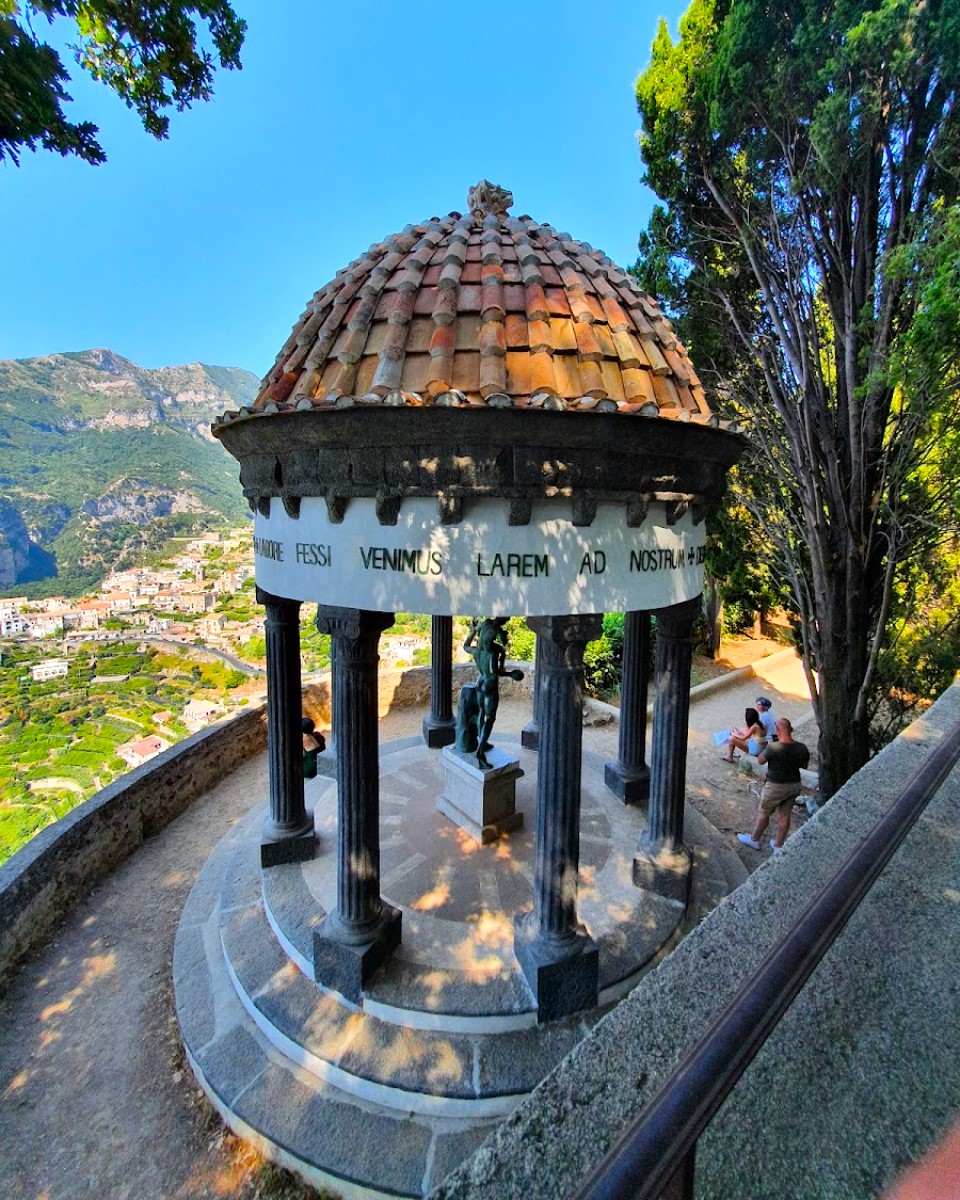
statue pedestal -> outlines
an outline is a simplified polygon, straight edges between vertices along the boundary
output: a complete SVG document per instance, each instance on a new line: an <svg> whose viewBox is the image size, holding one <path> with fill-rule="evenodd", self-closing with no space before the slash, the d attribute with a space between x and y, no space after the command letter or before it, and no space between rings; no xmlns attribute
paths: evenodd
<svg viewBox="0 0 960 1200"><path fill-rule="evenodd" d="M517 761L496 748L486 753L491 768L484 770L477 765L476 755L459 752L448 746L442 750L440 758L444 771L444 790L437 800L438 810L461 827L480 844L494 842L500 835L523 827L523 814L515 810L515 783L524 774Z"/></svg>

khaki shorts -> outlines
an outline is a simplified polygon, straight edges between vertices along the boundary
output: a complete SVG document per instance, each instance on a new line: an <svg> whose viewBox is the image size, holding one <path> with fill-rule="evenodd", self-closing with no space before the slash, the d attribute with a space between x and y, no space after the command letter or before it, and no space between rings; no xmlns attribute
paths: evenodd
<svg viewBox="0 0 960 1200"><path fill-rule="evenodd" d="M764 784L761 795L760 806L762 812L770 816L782 807L792 804L801 791L803 786L801 781L785 783L772 782L768 780Z"/></svg>

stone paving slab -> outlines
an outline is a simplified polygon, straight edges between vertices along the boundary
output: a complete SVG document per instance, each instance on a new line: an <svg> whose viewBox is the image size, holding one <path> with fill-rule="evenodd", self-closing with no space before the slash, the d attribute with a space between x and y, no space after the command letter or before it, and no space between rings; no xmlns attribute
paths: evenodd
<svg viewBox="0 0 960 1200"><path fill-rule="evenodd" d="M536 792L536 757L508 735L499 744L518 756L526 774L517 787L517 808L525 814L525 827L489 846L481 846L437 810L435 801L444 786L437 756L418 745L390 755L381 768L382 810L382 888L385 900L404 909L404 937L392 961L371 983L367 992L374 1003L466 1016L533 1012L533 1003L513 954L513 916L532 907L532 871ZM588 752L584 754L580 916L601 948L601 977L604 987L633 975L673 933L682 918L675 906L633 887L631 854L646 824L641 811L618 803L603 785L603 761ZM267 883L267 901L286 939L298 947L307 943L301 932L311 915L287 879L281 884ZM321 854L300 869L319 910L336 903L336 862L333 854ZM315 819L325 841L336 836L336 793L332 783L315 790ZM706 824L696 827L697 839L712 857L722 856L726 850ZM420 982L409 964L424 969Z"/></svg>

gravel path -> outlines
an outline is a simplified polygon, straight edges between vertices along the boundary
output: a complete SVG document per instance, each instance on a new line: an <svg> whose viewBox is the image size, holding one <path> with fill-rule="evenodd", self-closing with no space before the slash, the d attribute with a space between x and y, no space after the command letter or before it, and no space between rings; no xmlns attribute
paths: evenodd
<svg viewBox="0 0 960 1200"><path fill-rule="evenodd" d="M0 1004L0 1194L8 1200L75 1200L90 1195L102 1200L183 1200L213 1197L286 1200L316 1195L264 1162L220 1127L184 1064L171 998L171 953L180 911L199 869L222 836L266 791L266 755L252 759L146 844L75 909L71 919L22 970ZM736 768L720 761L710 734L737 722L758 693L772 696L775 712L798 723L809 719L810 707L802 671L796 660L766 669L759 663L757 676L692 704L687 799L722 831L750 870L768 856L739 846L734 833L751 825L757 804ZM419 733L422 713L398 710L382 721L383 741ZM616 757L617 729L613 722L584 729L585 747L609 758ZM517 732L530 715L525 705L502 703L497 726Z"/></svg>

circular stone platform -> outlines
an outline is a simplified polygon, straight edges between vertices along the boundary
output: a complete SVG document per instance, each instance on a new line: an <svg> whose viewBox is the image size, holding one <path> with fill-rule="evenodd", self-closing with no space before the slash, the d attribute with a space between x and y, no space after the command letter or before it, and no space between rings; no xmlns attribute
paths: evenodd
<svg viewBox="0 0 960 1200"><path fill-rule="evenodd" d="M177 937L174 972L177 1011L191 1063L203 1087L232 1128L314 1183L328 1184L347 1195L422 1195L464 1158L587 1033L592 1025L703 913L716 905L743 877L739 862L714 829L688 807L685 840L695 849L691 897L688 908L632 886L632 854L646 823L640 810L622 805L603 785L603 762L591 753L583 757L579 914L599 948L600 1008L563 1021L537 1026L536 1008L513 952L513 916L531 906L537 757L507 735L498 745L518 758L526 775L517 784L517 808L524 813L524 828L482 847L435 808L443 777L438 755L415 737L381 748L381 892L403 915L402 944L365 992L360 1007L316 985L311 974L313 931L336 900L336 783L322 776L306 786L321 845L314 860L260 870L259 833L264 807L259 804L214 852L187 902Z"/></svg>

